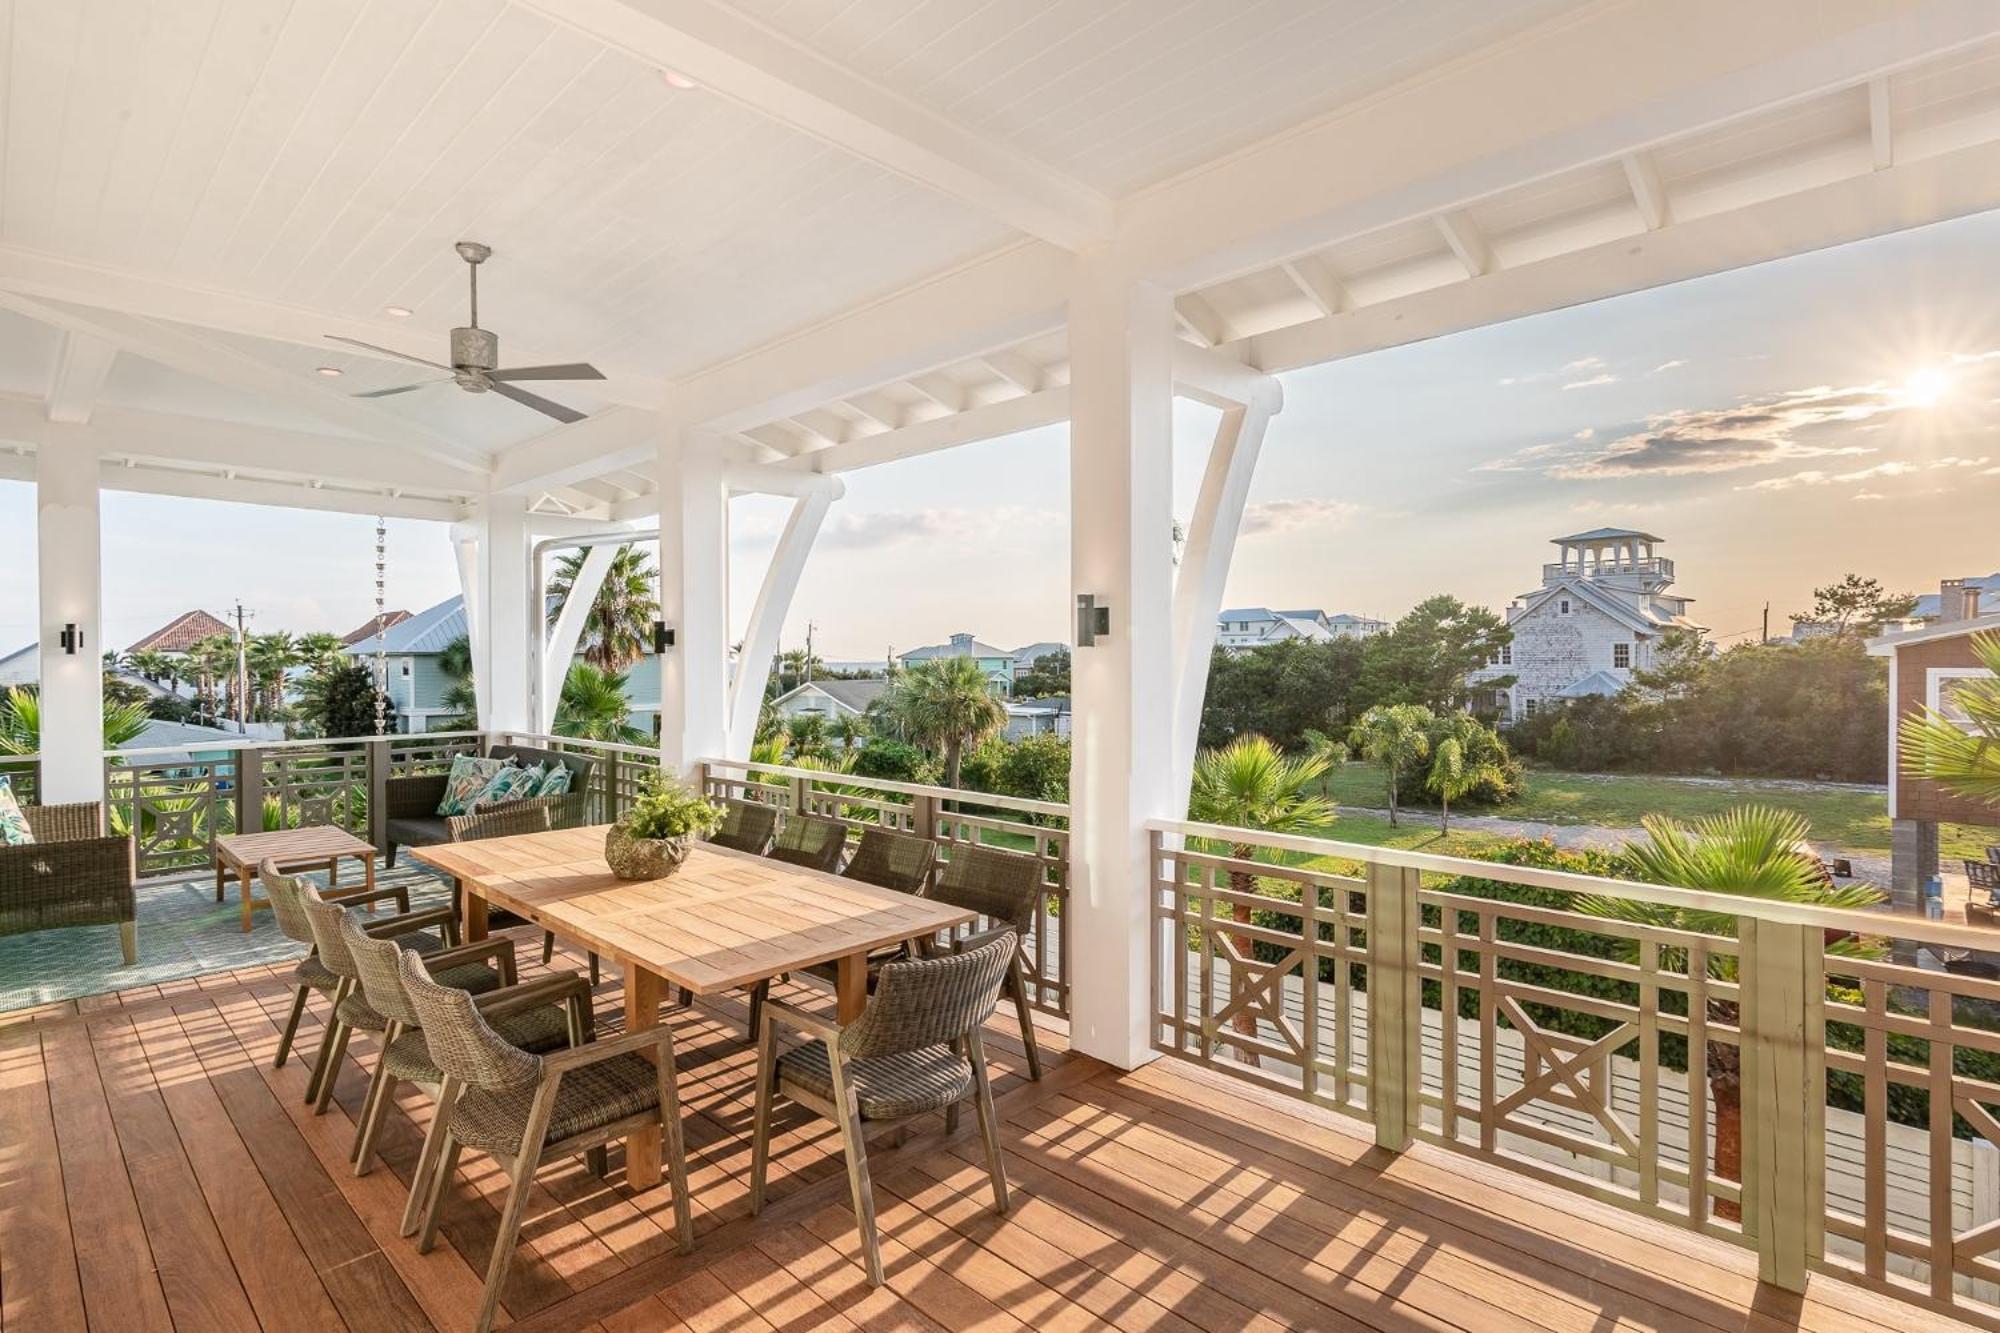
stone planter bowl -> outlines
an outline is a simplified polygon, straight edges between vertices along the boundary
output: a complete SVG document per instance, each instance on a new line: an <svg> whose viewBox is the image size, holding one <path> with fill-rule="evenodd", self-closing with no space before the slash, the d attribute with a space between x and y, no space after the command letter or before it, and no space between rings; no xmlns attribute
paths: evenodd
<svg viewBox="0 0 2000 1333"><path fill-rule="evenodd" d="M614 825L606 834L605 858L614 875L623 880L641 881L665 878L675 873L688 855L691 841L688 837L656 839L634 837L624 826Z"/></svg>

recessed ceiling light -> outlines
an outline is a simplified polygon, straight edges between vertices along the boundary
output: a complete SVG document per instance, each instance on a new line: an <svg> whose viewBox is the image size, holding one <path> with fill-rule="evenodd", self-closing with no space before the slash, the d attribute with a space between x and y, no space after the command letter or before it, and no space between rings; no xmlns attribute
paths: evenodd
<svg viewBox="0 0 2000 1333"><path fill-rule="evenodd" d="M662 77L668 85L678 90L686 91L698 89L699 85L692 79L676 70L666 68L662 73Z"/></svg>
<svg viewBox="0 0 2000 1333"><path fill-rule="evenodd" d="M410 308L396 305L384 306L384 313L390 317L400 319L409 318L413 313Z"/></svg>
<svg viewBox="0 0 2000 1333"><path fill-rule="evenodd" d="M323 376L330 377L336 377L341 376L344 372L341 368L327 365L316 366L316 373Z"/></svg>

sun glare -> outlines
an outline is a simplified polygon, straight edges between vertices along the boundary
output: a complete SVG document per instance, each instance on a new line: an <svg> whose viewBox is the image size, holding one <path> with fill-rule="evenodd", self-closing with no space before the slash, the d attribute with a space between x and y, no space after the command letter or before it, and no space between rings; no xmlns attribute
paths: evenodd
<svg viewBox="0 0 2000 1333"><path fill-rule="evenodd" d="M1950 374L1942 367L1926 367L1912 372L1906 379L1902 387L1905 400L1912 406L1923 408L1933 408L1945 397L1951 386Z"/></svg>

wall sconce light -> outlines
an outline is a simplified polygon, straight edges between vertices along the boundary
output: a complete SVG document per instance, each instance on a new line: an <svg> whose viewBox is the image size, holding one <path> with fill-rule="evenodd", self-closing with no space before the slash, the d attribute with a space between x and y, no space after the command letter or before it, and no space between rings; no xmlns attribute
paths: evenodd
<svg viewBox="0 0 2000 1333"><path fill-rule="evenodd" d="M653 624L654 649L656 654L663 654L676 643L676 631L663 620L656 620Z"/></svg>
<svg viewBox="0 0 2000 1333"><path fill-rule="evenodd" d="M1080 648L1094 645L1099 637L1109 635L1111 626L1109 607L1099 606L1094 595L1078 594L1077 602L1076 645Z"/></svg>
<svg viewBox="0 0 2000 1333"><path fill-rule="evenodd" d="M72 622L66 624L59 637L59 642L67 655L75 655L83 648L83 635L78 625Z"/></svg>

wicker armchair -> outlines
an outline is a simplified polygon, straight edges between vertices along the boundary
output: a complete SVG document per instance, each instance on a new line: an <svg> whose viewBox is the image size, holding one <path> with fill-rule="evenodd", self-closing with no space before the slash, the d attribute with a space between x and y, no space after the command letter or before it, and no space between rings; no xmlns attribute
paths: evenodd
<svg viewBox="0 0 2000 1333"><path fill-rule="evenodd" d="M1017 940L1002 989L1015 1003L1031 1079L1040 1080L1041 1068L1035 1030L1030 1013L1022 948L1042 894L1042 864L1032 856L979 845L956 845L927 897L978 913L989 923L988 928L951 941L954 951L964 952L1006 935ZM918 952L933 953L936 947L929 941L917 941Z"/></svg>
<svg viewBox="0 0 2000 1333"><path fill-rule="evenodd" d="M1964 859L1963 864L1968 880L1969 888L1974 895L1983 895L1988 903L2000 905L2000 864L1982 860Z"/></svg>
<svg viewBox="0 0 2000 1333"><path fill-rule="evenodd" d="M446 817L436 813L446 791L447 774L440 773L388 779L384 784L384 864L393 868L399 847L436 845L450 840ZM589 821L590 799L589 790L598 762L587 756L526 747L492 746L488 758L514 759L523 765L559 763L572 771L571 792L561 796L531 798L508 805L540 805L549 809L553 828L578 827Z"/></svg>
<svg viewBox="0 0 2000 1333"><path fill-rule="evenodd" d="M259 877L281 933L293 941L306 945L309 953L293 968L294 1000L276 1051L273 1068L282 1068L289 1057L309 994L315 992L331 996L338 989L340 980L320 962L310 920L306 912L304 890L307 880L280 872L268 858L259 864ZM407 885L370 888L364 886L323 894L324 902L373 906L388 899L396 903L402 920L410 911ZM443 941L421 933L409 935L410 947L442 947ZM317 1083L317 1067L312 1082Z"/></svg>
<svg viewBox="0 0 2000 1333"><path fill-rule="evenodd" d="M540 1161L586 1151L643 1129L660 1128L667 1160L680 1251L691 1251L694 1241L671 1027L661 1026L546 1054L526 1052L497 1034L466 992L435 983L419 959L405 954L398 959L404 990L420 1019L430 1054L441 1071L463 1088L448 1110L444 1141L429 1180L418 1249L427 1253L434 1245L442 1200L465 1145L497 1157L511 1179L494 1241L475 1331L490 1329Z"/></svg>
<svg viewBox="0 0 2000 1333"><path fill-rule="evenodd" d="M768 853L772 859L809 869L832 872L838 868L846 841L846 827L837 821L816 816L794 815L785 821Z"/></svg>
<svg viewBox="0 0 2000 1333"><path fill-rule="evenodd" d="M137 958L134 882L135 856L132 838L106 835L102 807L98 802L24 807L23 812L36 842L19 846L0 846L0 936L73 926L117 925L125 964L133 964Z"/></svg>
<svg viewBox="0 0 2000 1333"><path fill-rule="evenodd" d="M764 1202L773 1101L779 1093L839 1124L869 1283L882 1286L883 1278L862 1129L864 1123L900 1120L956 1106L969 1096L975 1100L998 1211L1007 1212L1009 1200L981 1034L982 1025L993 1012L1016 945L1011 932L961 954L889 963L881 969L878 987L860 1018L843 1028L774 1000L763 1007L752 1150L751 1212L760 1213ZM777 1057L774 1031L781 1024L814 1039Z"/></svg>
<svg viewBox="0 0 2000 1333"><path fill-rule="evenodd" d="M731 798L723 800L724 822L721 828L707 840L713 845L762 856L771 842L776 823L777 811L773 805Z"/></svg>

